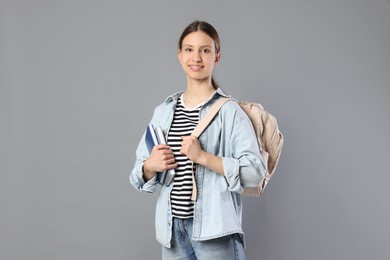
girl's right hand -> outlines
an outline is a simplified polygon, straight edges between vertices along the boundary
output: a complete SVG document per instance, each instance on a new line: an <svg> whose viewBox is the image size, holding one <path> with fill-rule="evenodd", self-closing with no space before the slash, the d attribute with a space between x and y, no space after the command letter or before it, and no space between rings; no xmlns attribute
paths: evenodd
<svg viewBox="0 0 390 260"><path fill-rule="evenodd" d="M143 166L143 170L144 178L147 181L154 177L154 176L158 172L162 172L167 170L176 168L177 167L177 163L175 161L173 153L169 146L167 145L160 144L155 146L154 147L150 155L145 161Z"/></svg>

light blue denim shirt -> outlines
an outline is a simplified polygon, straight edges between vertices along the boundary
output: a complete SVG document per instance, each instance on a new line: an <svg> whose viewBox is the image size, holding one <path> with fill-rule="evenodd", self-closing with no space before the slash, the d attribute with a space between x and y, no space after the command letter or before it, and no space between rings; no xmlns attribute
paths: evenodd
<svg viewBox="0 0 390 260"><path fill-rule="evenodd" d="M255 134L249 118L235 101L228 101L199 138L202 149L222 158L224 177L201 165L196 165L196 180L198 191L198 196L194 206L193 227L193 240L207 240L239 232L243 238L242 224L242 206L240 194L244 187L255 187L261 182L265 175L266 165L260 154ZM156 238L164 247L170 247L172 232L172 217L170 199L171 186L161 186L160 194L157 201L155 218ZM136 151L136 163L129 177L131 184L139 191L154 192L158 185L155 177L147 182L143 180L142 165L149 155L145 142L145 135L144 133ZM166 135L169 131L177 101L182 92L178 92L170 96L156 108L150 123L161 127ZM200 119L204 116L207 111L219 96L226 96L221 89L217 89L216 94L200 109Z"/></svg>

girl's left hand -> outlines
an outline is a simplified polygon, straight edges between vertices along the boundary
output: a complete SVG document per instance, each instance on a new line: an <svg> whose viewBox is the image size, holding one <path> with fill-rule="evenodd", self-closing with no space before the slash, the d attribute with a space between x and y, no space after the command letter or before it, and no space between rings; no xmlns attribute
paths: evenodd
<svg viewBox="0 0 390 260"><path fill-rule="evenodd" d="M201 147L198 139L194 136L183 136L182 139L181 148L180 152L188 157L191 161L195 163L199 163L201 157L204 152Z"/></svg>

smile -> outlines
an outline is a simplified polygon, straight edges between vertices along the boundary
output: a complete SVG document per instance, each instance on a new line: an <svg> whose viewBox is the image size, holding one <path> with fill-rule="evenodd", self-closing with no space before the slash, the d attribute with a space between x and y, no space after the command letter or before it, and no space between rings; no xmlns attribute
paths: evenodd
<svg viewBox="0 0 390 260"><path fill-rule="evenodd" d="M204 66L196 65L189 65L190 69L193 71L200 71L203 67Z"/></svg>

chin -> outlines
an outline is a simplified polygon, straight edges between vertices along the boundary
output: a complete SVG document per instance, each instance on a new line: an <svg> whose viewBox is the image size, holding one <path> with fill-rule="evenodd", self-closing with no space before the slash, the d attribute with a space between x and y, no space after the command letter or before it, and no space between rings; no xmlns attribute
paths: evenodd
<svg viewBox="0 0 390 260"><path fill-rule="evenodd" d="M206 75L201 75L198 73L187 73L187 76L191 79L199 81L203 81L206 80L212 76Z"/></svg>

